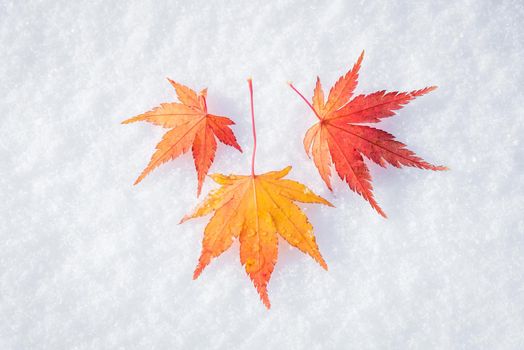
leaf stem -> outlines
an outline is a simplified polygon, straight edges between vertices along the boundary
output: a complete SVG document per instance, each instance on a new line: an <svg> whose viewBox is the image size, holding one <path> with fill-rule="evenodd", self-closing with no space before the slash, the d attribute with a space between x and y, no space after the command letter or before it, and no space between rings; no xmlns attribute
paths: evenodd
<svg viewBox="0 0 524 350"><path fill-rule="evenodd" d="M316 117L320 120L322 120L322 119L318 114L317 112L309 101L295 88L291 82L288 82L288 85L302 98L311 109L314 113Z"/></svg>
<svg viewBox="0 0 524 350"><path fill-rule="evenodd" d="M254 143L252 155L251 172L251 174L254 178L255 174L255 158L257 146L256 129L255 124L254 111L253 92L252 79L248 77L248 83L250 94L251 119L252 125L253 141Z"/></svg>

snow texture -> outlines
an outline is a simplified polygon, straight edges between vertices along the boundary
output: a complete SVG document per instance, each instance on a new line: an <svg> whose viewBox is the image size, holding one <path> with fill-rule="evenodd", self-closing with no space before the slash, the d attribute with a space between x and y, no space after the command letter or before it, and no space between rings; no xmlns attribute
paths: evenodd
<svg viewBox="0 0 524 350"><path fill-rule="evenodd" d="M0 1L0 214L0 349L523 349L524 345L524 159L522 150L524 69L524 10L522 1L283 1L185 1ZM269 286L272 309L266 310L239 262L238 244L212 263L197 281L192 281L207 217L177 226L181 217L197 204L195 172L190 154L156 169L138 186L131 185L149 159L164 130L148 124L120 125L122 120L176 98L166 76L198 89L209 87L209 110L234 118L243 154L221 144L211 172L248 174L252 147L247 80L253 76L259 142L256 169L263 172L294 165L289 177L302 182L335 204L336 208L305 205L330 271L324 271L311 259L280 241L279 260ZM327 88L354 63L363 48L366 52L357 93L379 90L411 90L438 84L439 89L417 100L380 125L431 163L449 165L451 172L371 167L376 197L390 218L386 220L337 179L334 194L329 193L302 147L302 136L316 118L285 82L289 80L310 97L318 74ZM207 179L203 193L217 186Z"/></svg>

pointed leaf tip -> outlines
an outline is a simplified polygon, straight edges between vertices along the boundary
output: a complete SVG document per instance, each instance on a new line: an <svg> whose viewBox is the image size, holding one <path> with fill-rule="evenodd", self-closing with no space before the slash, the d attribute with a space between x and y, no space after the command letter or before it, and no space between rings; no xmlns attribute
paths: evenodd
<svg viewBox="0 0 524 350"><path fill-rule="evenodd" d="M201 274L203 270L204 267L203 267L199 264L196 268L193 274L193 280L199 279L198 278Z"/></svg>
<svg viewBox="0 0 524 350"><path fill-rule="evenodd" d="M184 223L191 218L187 215L185 215L178 223L178 225L180 225Z"/></svg>

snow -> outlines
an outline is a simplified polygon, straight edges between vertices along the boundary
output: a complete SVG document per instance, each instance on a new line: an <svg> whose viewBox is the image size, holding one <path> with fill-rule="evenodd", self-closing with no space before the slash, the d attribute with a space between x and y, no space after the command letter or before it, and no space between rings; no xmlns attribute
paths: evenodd
<svg viewBox="0 0 524 350"><path fill-rule="evenodd" d="M116 348L203 349L339 349L343 348L524 349L524 161L522 149L524 114L521 91L524 87L524 4L520 1L345 1L211 2L137 1L133 2L71 1L0 1L0 199L0 349L112 349ZM199 255L205 218L177 225L181 217L197 204L195 172L189 155L156 169L138 186L131 185L149 159L164 130L147 124L119 125L122 120L175 98L166 76L197 89L209 87L208 107L215 113L232 116L243 154L221 144L211 172L248 174L252 147L247 82L253 76L258 134L257 171L262 172L294 165L289 177L302 182L335 204L336 208L305 205L330 271L324 271L311 259L281 242L278 262L269 287L272 309L266 310L238 261L238 244L211 264L196 282L191 277ZM452 171L443 173L371 166L377 200L390 217L385 221L362 199L336 180L334 195L327 190L302 148L302 137L315 117L285 82L289 80L309 97L319 74L326 89L351 66L364 48L366 52L357 93L381 90L411 90L437 84L440 89L411 103L396 116L380 125L431 163L448 165ZM216 186L207 180L203 194Z"/></svg>

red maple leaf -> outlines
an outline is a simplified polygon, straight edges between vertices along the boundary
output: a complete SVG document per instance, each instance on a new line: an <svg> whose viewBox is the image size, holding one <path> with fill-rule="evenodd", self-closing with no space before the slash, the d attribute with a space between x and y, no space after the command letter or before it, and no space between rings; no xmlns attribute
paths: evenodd
<svg viewBox="0 0 524 350"><path fill-rule="evenodd" d="M395 111L401 108L412 100L436 89L434 86L408 92L387 92L383 90L366 95L359 95L351 99L353 92L357 86L358 74L364 54L363 51L358 60L351 70L339 79L331 89L326 102L320 81L318 76L311 104L290 82L290 87L308 104L315 114L319 121L307 131L304 140L304 147L309 157L312 153L314 162L322 178L330 190L332 190L330 179L332 163L341 179L347 182L350 188L365 198L380 215L387 217L374 198L371 176L362 155L383 167L390 164L396 167L408 166L432 170L448 170L443 166L436 166L428 163L406 148L404 144L395 140L394 136L382 130L364 125L378 122L385 118L395 115Z"/></svg>

